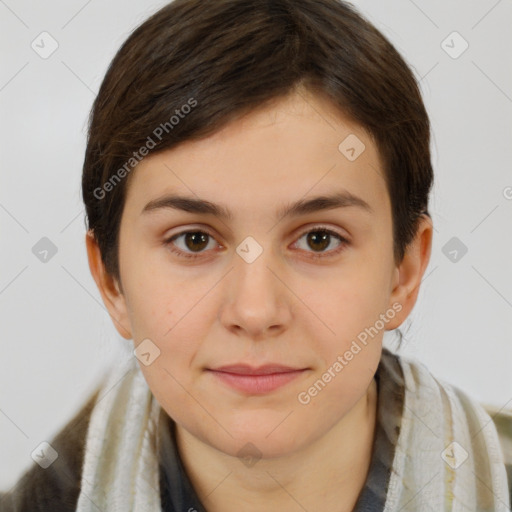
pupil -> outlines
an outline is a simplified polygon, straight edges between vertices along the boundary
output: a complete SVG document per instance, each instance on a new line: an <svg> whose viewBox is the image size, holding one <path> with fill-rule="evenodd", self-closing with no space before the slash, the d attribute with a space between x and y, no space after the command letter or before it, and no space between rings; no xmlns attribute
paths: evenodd
<svg viewBox="0 0 512 512"><path fill-rule="evenodd" d="M187 248L193 251L196 249L199 251L206 247L208 242L207 239L208 235L206 233L196 232L191 233L187 233L185 241ZM195 245L195 249L193 244L197 244L199 242L200 246ZM188 243L192 241L192 244Z"/></svg>
<svg viewBox="0 0 512 512"><path fill-rule="evenodd" d="M324 231L315 231L317 232L312 232L308 234L308 242L311 248L315 249L314 244L316 243L320 243L319 250L325 249L329 244L329 240L330 234Z"/></svg>

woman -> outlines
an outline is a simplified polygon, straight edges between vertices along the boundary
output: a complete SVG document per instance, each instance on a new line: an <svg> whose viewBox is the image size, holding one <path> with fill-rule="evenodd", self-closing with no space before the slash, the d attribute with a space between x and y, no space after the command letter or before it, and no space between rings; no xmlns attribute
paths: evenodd
<svg viewBox="0 0 512 512"><path fill-rule="evenodd" d="M433 225L427 208L432 179L429 120L412 72L388 40L348 4L334 0L218 1L178 0L161 9L132 33L113 59L91 113L82 184L88 223L86 242L91 272L119 334L134 344L134 353L110 372L82 410L50 444L59 456L43 471L36 465L2 501L2 510L126 510L219 511L304 510L369 511L510 510L512 416L504 411L492 415L458 388L436 379L423 365L382 348L383 332L398 329L414 307L431 251ZM40 459L49 462L50 452L43 452Z"/></svg>

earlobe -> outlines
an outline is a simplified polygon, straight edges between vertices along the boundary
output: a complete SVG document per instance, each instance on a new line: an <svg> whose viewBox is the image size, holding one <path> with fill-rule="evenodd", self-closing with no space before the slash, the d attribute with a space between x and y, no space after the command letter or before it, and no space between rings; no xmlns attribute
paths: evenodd
<svg viewBox="0 0 512 512"><path fill-rule="evenodd" d="M116 329L123 338L131 340L132 336L125 298L116 279L113 278L106 270L101 257L101 253L98 245L93 233L89 230L86 234L85 240L86 244L89 267L94 280L98 288L102 298Z"/></svg>
<svg viewBox="0 0 512 512"><path fill-rule="evenodd" d="M402 307L400 311L388 325L389 330L399 327L411 312L416 302L419 292L422 279L429 262L431 254L433 227L431 218L423 214L419 221L418 227L415 238L406 249L403 259L399 266L395 268L395 278L393 282L393 287L390 298L390 307L395 303L399 303Z"/></svg>

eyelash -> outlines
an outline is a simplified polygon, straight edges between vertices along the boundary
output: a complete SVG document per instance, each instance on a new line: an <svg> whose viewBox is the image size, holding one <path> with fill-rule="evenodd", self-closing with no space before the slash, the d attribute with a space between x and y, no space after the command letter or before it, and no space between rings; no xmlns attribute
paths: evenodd
<svg viewBox="0 0 512 512"><path fill-rule="evenodd" d="M336 237L340 243L339 247L331 251L318 253L312 252L310 257L314 259L333 257L341 252L349 245L349 241L338 233L337 232L322 226L315 226L315 227L304 232L299 236L297 240L300 240L303 236L313 232L320 232ZM215 240L215 238L211 234L204 230L196 229L198 230L192 230L184 231L174 235L165 241L164 244L169 247L171 252L182 258L193 260L202 257L203 252L197 253L188 253L179 249L176 249L173 242L180 237L192 233L204 234Z"/></svg>

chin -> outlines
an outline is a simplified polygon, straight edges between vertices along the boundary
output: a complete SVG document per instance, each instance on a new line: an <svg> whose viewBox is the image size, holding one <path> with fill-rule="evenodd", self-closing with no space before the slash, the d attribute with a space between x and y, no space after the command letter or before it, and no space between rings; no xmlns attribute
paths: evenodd
<svg viewBox="0 0 512 512"><path fill-rule="evenodd" d="M246 419L233 424L225 424L226 428L233 437L223 435L215 439L209 438L208 442L224 453L243 459L247 458L252 461L259 459L269 459L287 456L309 444L315 438L314 433L306 431L303 425L297 425L291 418L293 414L283 421L287 414L279 414L279 418L276 422L275 414L267 419L260 417L258 421L251 422Z"/></svg>
<svg viewBox="0 0 512 512"><path fill-rule="evenodd" d="M249 466L253 465L259 460L265 460L285 457L300 449L302 445L298 440L292 439L288 436L276 436L275 439L271 439L264 434L254 433L245 433L245 435L238 437L230 442L224 442L220 445L216 446L217 449L231 456L239 458L241 462Z"/></svg>

